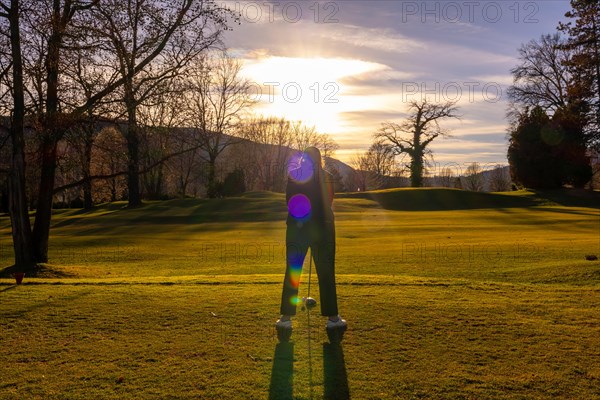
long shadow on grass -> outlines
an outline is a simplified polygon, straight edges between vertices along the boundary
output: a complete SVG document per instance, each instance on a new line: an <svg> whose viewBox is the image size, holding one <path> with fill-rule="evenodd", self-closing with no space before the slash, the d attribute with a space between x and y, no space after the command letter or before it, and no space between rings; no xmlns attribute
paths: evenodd
<svg viewBox="0 0 600 400"><path fill-rule="evenodd" d="M76 275L59 270L49 266L39 265L34 268L26 273L26 278L36 277L41 278L64 278L75 277ZM16 267L13 265L0 270L0 278L11 278L15 272L18 272Z"/></svg>
<svg viewBox="0 0 600 400"><path fill-rule="evenodd" d="M453 189L433 188L419 190L403 189L341 194L337 196L341 198L361 198L373 200L385 209L400 211L441 211L498 208L521 208L534 206L539 204L539 200L532 197L514 196L498 194L466 191Z"/></svg>
<svg viewBox="0 0 600 400"><path fill-rule="evenodd" d="M285 199L275 196L261 198L251 194L240 198L188 200L171 200L158 203L149 203L140 208L130 209L121 207L115 208L113 212L97 215L95 209L91 212L77 211L63 218L57 217L51 228L81 227L85 229L84 234L89 235L104 233L110 228L129 227L133 230L137 229L141 225L178 225L194 227L203 231L209 229L203 224L216 223L267 222L284 220L287 210Z"/></svg>
<svg viewBox="0 0 600 400"><path fill-rule="evenodd" d="M598 212L587 212L579 210L568 209L564 208L539 208L536 210L543 212L547 212L563 214L577 215L584 216L598 217Z"/></svg>
<svg viewBox="0 0 600 400"><path fill-rule="evenodd" d="M27 314L42 308L57 307L56 301L59 301L58 306L62 306L64 304L72 304L72 302L92 293L90 290L70 295L57 297L55 298L52 296L44 300L41 299L34 303L21 309L12 309L12 308L0 315L1 319L9 319L20 320L27 317Z"/></svg>
<svg viewBox="0 0 600 400"><path fill-rule="evenodd" d="M282 400L293 399L293 370L294 344L290 342L281 342L276 345L271 376L269 395L269 400Z"/></svg>
<svg viewBox="0 0 600 400"><path fill-rule="evenodd" d="M543 200L563 206L568 207L582 207L600 209L600 192L581 189L556 189L558 190L533 191L537 197Z"/></svg>
<svg viewBox="0 0 600 400"><path fill-rule="evenodd" d="M328 399L343 400L350 399L350 395L346 370L343 351L341 344L336 342L330 343L323 343L323 362L324 384L324 399Z"/></svg>

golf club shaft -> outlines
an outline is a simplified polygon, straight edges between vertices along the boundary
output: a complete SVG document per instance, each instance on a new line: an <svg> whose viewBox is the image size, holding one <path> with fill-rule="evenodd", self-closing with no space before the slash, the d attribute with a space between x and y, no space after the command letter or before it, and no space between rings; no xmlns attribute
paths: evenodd
<svg viewBox="0 0 600 400"><path fill-rule="evenodd" d="M310 248L309 263L309 274L308 289L308 293L307 298L310 298L311 279L312 269L312 248Z"/></svg>

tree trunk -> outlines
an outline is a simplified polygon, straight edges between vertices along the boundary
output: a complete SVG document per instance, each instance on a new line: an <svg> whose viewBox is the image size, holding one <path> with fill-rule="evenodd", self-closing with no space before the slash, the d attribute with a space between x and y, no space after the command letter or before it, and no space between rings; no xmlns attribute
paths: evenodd
<svg viewBox="0 0 600 400"><path fill-rule="evenodd" d="M409 154L411 158L411 187L423 187L423 167L424 147L421 141L422 129L416 128L414 134L413 139L414 147Z"/></svg>
<svg viewBox="0 0 600 400"><path fill-rule="evenodd" d="M111 202L116 202L117 200L117 186L116 179L114 178L112 178L110 182L111 182Z"/></svg>
<svg viewBox="0 0 600 400"><path fill-rule="evenodd" d="M48 263L48 252L49 236L54 192L55 174L57 163L57 144L52 135L48 134L43 138L41 146L41 173L38 198L33 235L34 254L37 262L44 263Z"/></svg>
<svg viewBox="0 0 600 400"><path fill-rule="evenodd" d="M60 1L54 0L53 9L51 34L48 40L48 49L45 64L47 72L46 87L46 114L43 120L43 135L40 148L41 158L41 173L36 214L33 232L33 239L34 257L38 263L48 263L48 247L55 179L55 173L57 165L57 145L62 135L62 122L59 118L58 101L58 90L60 51L62 44L63 27L60 22L61 6Z"/></svg>
<svg viewBox="0 0 600 400"><path fill-rule="evenodd" d="M15 270L20 271L25 271L33 269L35 265L33 254L30 219L28 212L25 179L25 171L24 114L25 110L24 103L23 74L22 68L21 47L19 23L19 0L12 0L9 13L11 48L13 63L13 94L14 106L11 125L12 159L11 173L9 177L9 204L15 260Z"/></svg>
<svg viewBox="0 0 600 400"><path fill-rule="evenodd" d="M186 197L188 183L189 175L189 169L185 177L182 175L179 176L179 193L182 198Z"/></svg>
<svg viewBox="0 0 600 400"><path fill-rule="evenodd" d="M155 187L155 195L158 201L163 195L162 191L163 187L163 164L159 164L158 169L158 170Z"/></svg>
<svg viewBox="0 0 600 400"><path fill-rule="evenodd" d="M93 128L89 128L85 133L85 137L84 162L83 168L84 180L83 184L84 204L84 209L89 210L93 208L92 186L92 182L90 178L91 174L91 158L92 154L93 134Z"/></svg>
<svg viewBox="0 0 600 400"><path fill-rule="evenodd" d="M138 167L139 163L139 141L137 135L135 126L129 126L127 136L127 145L129 157L128 164L128 207L133 208L141 205L141 200L139 178L139 171Z"/></svg>
<svg viewBox="0 0 600 400"><path fill-rule="evenodd" d="M15 260L16 269L23 271L31 270L35 264L33 254L31 231L31 226L28 213L24 175L25 165L23 149L23 141L15 138L18 134L13 136L13 146L12 169L10 177L9 202L9 208L11 221Z"/></svg>
<svg viewBox="0 0 600 400"><path fill-rule="evenodd" d="M412 159L411 164L411 187L423 187L423 157L419 154L415 154Z"/></svg>
<svg viewBox="0 0 600 400"><path fill-rule="evenodd" d="M128 153L128 208L134 208L142 205L140 190L139 165L139 139L137 129L137 118L135 101L130 97L125 100L128 114L128 123L126 136Z"/></svg>
<svg viewBox="0 0 600 400"><path fill-rule="evenodd" d="M9 214L9 178L6 178L2 183L0 186L1 199L0 204L0 212Z"/></svg>
<svg viewBox="0 0 600 400"><path fill-rule="evenodd" d="M597 34L598 33L597 22L594 17L592 20L593 25L594 49L594 56L596 63L595 68L597 96L596 111L596 129L600 131L600 42L599 44L600 39Z"/></svg>
<svg viewBox="0 0 600 400"><path fill-rule="evenodd" d="M90 210L93 208L94 202L93 204L92 189L92 183L88 176L87 178L86 176L84 183L83 181L83 208L86 210Z"/></svg>
<svg viewBox="0 0 600 400"><path fill-rule="evenodd" d="M188 183L186 179L185 182L182 182L181 187L181 195L184 199L186 196Z"/></svg>
<svg viewBox="0 0 600 400"><path fill-rule="evenodd" d="M216 198L219 194L219 190L217 181L216 176L216 158L210 157L208 162L207 191L207 198Z"/></svg>

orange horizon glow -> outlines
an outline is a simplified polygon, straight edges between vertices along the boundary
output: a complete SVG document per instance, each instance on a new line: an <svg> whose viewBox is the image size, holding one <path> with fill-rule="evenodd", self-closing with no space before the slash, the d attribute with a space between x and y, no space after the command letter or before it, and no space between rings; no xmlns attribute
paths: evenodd
<svg viewBox="0 0 600 400"><path fill-rule="evenodd" d="M242 71L244 76L252 82L253 87L252 92L258 102L254 109L254 113L269 116L282 117L292 121L301 121L308 126L314 126L318 132L332 135L336 140L336 136L349 133L349 129L353 129L343 117L343 113L359 111L380 106L377 101L370 102L369 97L350 94L348 86L343 84L343 79L380 71L384 71L388 68L384 65L355 59L317 57L313 58L295 57L262 56L245 60L245 65Z"/></svg>

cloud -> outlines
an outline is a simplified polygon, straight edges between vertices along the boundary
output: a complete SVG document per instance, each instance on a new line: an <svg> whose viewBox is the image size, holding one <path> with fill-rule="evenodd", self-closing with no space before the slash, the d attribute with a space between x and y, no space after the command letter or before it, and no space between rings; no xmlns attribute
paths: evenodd
<svg viewBox="0 0 600 400"><path fill-rule="evenodd" d="M426 49L426 44L409 38L396 32L393 28L369 28L353 25L347 25L337 24L329 29L321 33L322 37L345 44L361 48L365 48L397 54L400 53L409 53L419 49Z"/></svg>
<svg viewBox="0 0 600 400"><path fill-rule="evenodd" d="M507 72L506 74L484 75L476 76L472 77L473 80L481 82L496 83L506 87L513 86L513 79L512 75Z"/></svg>
<svg viewBox="0 0 600 400"><path fill-rule="evenodd" d="M422 23L421 18L402 20L402 1L344 1L334 3L340 8L334 17L340 22L330 24L316 23L313 17L314 5L323 6L328 3L298 2L303 7L304 17L296 23L277 15L270 22L266 17L259 23L244 23L233 31L225 33L225 42L251 64L257 64L269 58L279 58L272 68L263 70L260 79L283 80L294 79L294 70L303 72L305 78L302 84L306 94L313 94L305 85L315 80L336 79L340 86L339 104L325 107L304 103L286 105L285 112L296 115L326 119L328 127L342 148L337 154L342 158L359 150L365 151L372 142L372 133L385 121L398 121L405 118L407 84L414 83L430 90L439 84L440 88L457 83L463 91L459 104L463 121L444 121L443 126L451 129L455 139L433 142L437 160L497 162L506 158L506 88L512 84L510 69L517 64L517 49L521 43L553 30L568 8L568 2L539 2L539 11L535 16L540 22L536 24L516 23L509 4L503 6L503 23L488 23L480 18L474 22L442 23ZM487 83L497 84L503 91L497 102L486 101L482 88ZM354 60L350 63L323 61L319 66L293 61L298 59ZM280 0L272 3L278 13L292 1ZM480 83L471 99L468 86L473 82ZM528 14L522 5L521 20Z"/></svg>
<svg viewBox="0 0 600 400"><path fill-rule="evenodd" d="M404 113L399 111L383 110L362 110L358 111L343 112L341 116L352 123L367 121L373 122L374 124L379 125L383 122L387 121L396 120L404 117L406 115Z"/></svg>

